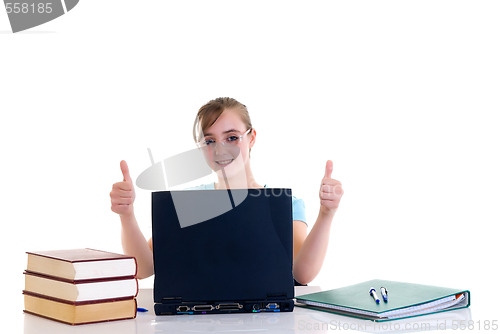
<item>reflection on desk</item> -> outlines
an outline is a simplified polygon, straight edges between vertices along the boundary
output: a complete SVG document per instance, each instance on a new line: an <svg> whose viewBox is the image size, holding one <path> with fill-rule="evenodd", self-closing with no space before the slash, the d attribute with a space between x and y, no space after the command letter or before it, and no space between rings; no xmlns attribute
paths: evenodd
<svg viewBox="0 0 500 334"><path fill-rule="evenodd" d="M453 321L469 321L471 317L470 308L403 320L379 323L351 318L330 313L311 310L295 306L294 312L278 313L253 313L159 316L154 315L153 293L152 289L141 289L137 298L138 306L150 311L144 313L138 312L136 319L84 325L78 326L71 326L28 314L24 314L24 334L32 334L49 333L54 334L65 333L100 334L123 334L184 333L202 332L218 333L255 332L317 334L340 330L353 330L371 333L402 333L435 330L440 329L450 329ZM318 287L307 287L296 287L295 296L321 291Z"/></svg>

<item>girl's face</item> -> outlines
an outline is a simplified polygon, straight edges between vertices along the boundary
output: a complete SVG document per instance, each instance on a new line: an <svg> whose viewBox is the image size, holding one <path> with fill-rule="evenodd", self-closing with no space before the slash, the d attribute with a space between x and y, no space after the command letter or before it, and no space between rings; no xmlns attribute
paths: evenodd
<svg viewBox="0 0 500 334"><path fill-rule="evenodd" d="M248 132L248 129L236 111L230 109L226 109L212 126L207 129L203 134L203 149L205 157L211 169L215 171L221 179L225 173L225 177L231 178L239 174L243 176L247 164L249 160L249 154L250 148L254 145L255 137L253 131Z"/></svg>

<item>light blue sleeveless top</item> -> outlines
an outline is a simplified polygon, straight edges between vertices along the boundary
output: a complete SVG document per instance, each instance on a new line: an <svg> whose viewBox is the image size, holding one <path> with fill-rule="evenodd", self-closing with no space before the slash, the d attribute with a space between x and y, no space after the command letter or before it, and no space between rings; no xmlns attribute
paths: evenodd
<svg viewBox="0 0 500 334"><path fill-rule="evenodd" d="M307 224L305 214L305 204L303 200L299 199L294 196L292 196L292 214L293 220L301 221ZM215 189L215 184L213 183L208 183L210 184L205 184L193 187L190 187L186 189L188 190L211 190ZM267 188L266 186L263 187Z"/></svg>

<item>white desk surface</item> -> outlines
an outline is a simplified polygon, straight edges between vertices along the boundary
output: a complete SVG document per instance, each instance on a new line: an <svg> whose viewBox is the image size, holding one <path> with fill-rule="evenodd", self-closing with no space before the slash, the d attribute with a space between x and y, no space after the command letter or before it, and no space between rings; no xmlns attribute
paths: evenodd
<svg viewBox="0 0 500 334"><path fill-rule="evenodd" d="M148 309L145 313L138 312L135 319L76 326L72 326L24 313L24 334L34 334L49 333L54 334L65 333L84 333L95 334L104 333L108 334L157 333L316 333L314 334L351 330L363 332L377 333L390 332L410 332L436 330L446 322L446 326L450 330L452 321L467 321L471 319L470 309L464 309L410 319L380 323L356 319L324 312L295 307L293 312L273 313L248 313L240 314L157 316L154 313L152 289L141 289L137 297L138 307ZM319 287L296 287L295 296L319 291Z"/></svg>

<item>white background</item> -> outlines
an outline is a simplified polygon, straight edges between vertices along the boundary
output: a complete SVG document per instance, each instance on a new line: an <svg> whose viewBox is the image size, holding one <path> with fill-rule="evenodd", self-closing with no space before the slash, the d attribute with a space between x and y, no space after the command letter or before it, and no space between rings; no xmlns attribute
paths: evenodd
<svg viewBox="0 0 500 334"><path fill-rule="evenodd" d="M127 159L133 179L149 165L148 146L158 160L193 147L190 131L198 108L213 97L232 96L248 106L258 141L252 151L252 165L258 182L290 188L306 202L307 218L311 228L319 210L318 190L327 158L334 162L333 177L343 182L345 194L333 223L328 254L322 271L312 284L328 289L376 278L471 289L473 320L498 320L498 270L499 178L500 44L500 3L493 1L176 1L82 0L68 15L22 33L12 34L5 11L0 10L0 74L1 216L2 308L21 313L26 251L88 247L122 253L119 219L110 209L109 193L113 183L121 180L119 160ZM150 237L150 192L137 190L136 213L145 236ZM152 279L140 282L142 287L152 287Z"/></svg>

